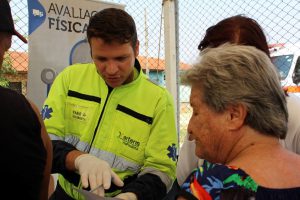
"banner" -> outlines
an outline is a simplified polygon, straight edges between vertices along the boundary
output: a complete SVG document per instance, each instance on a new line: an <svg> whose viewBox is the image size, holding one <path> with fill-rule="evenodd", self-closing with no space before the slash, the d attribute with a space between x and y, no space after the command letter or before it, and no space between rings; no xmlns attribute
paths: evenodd
<svg viewBox="0 0 300 200"><path fill-rule="evenodd" d="M91 61L89 44L86 39L87 26L90 18L92 16L101 10L110 7L124 9L125 5L104 2L93 0L28 0L29 28L29 65L27 91L27 97L34 102L41 109L42 105L57 74L69 65L76 63L82 63Z"/></svg>

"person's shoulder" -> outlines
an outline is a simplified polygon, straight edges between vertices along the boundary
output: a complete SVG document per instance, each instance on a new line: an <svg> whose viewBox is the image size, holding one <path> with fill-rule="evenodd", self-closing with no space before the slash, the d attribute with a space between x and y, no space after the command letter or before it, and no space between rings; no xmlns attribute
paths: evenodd
<svg viewBox="0 0 300 200"><path fill-rule="evenodd" d="M95 65L92 63L75 63L77 64L73 64L66 67L63 71L69 71L78 70L82 70L80 71L85 70L95 68Z"/></svg>
<svg viewBox="0 0 300 200"><path fill-rule="evenodd" d="M143 75L143 79L145 83L155 91L155 90L161 92L166 93L164 92L168 93L168 90L164 87L160 85L155 81L151 79L145 75L144 77Z"/></svg>
<svg viewBox="0 0 300 200"><path fill-rule="evenodd" d="M209 177L214 176L212 177L217 177L220 179L224 180L229 177L232 176L242 177L245 178L250 176L243 170L237 167L228 165L218 164L213 164L207 161L204 161L203 165L199 168L203 173L202 172L202 176Z"/></svg>
<svg viewBox="0 0 300 200"><path fill-rule="evenodd" d="M10 89L0 87L0 106L3 113L8 112L9 112L9 116L12 118L16 118L21 117L24 121L25 119L25 118L29 120L34 119L31 117L33 113L33 110L28 99L22 94Z"/></svg>
<svg viewBox="0 0 300 200"><path fill-rule="evenodd" d="M17 99L25 100L25 99L24 95L21 94L11 89L2 87L0 85L0 99L4 100L5 98L7 101L14 100L19 100Z"/></svg>
<svg viewBox="0 0 300 200"><path fill-rule="evenodd" d="M212 181L216 183L221 183L225 186L236 185L248 187L251 187L253 190L256 186L256 184L250 176L243 170L237 167L233 166L226 165L220 164L213 164L206 161L204 161L203 165L195 170L193 173L197 178L201 184L207 184Z"/></svg>
<svg viewBox="0 0 300 200"><path fill-rule="evenodd" d="M59 74L59 76L65 76L70 77L74 76L79 77L81 75L88 73L95 73L97 71L95 65L92 63L78 63L76 64L70 65L63 69Z"/></svg>
<svg viewBox="0 0 300 200"><path fill-rule="evenodd" d="M143 81L144 79L145 81L146 82L154 87L160 87L158 88L162 87L155 81L151 79L147 76L144 74L142 74Z"/></svg>
<svg viewBox="0 0 300 200"><path fill-rule="evenodd" d="M284 199L294 200L298 200L300 196L300 187L290 188L279 188L281 189L268 188L261 186L259 186L257 190L256 197L256 199L267 199L271 200Z"/></svg>
<svg viewBox="0 0 300 200"><path fill-rule="evenodd" d="M245 172L241 169L233 166L224 165L220 164L213 164L205 161L201 167L195 169L191 174L186 180L184 184L182 185L182 189L187 190L193 185L198 185L203 187L206 191L213 198L211 199L216 199L220 197L220 194L228 190L240 191L244 191L251 196L257 189L257 185L251 177Z"/></svg>
<svg viewBox="0 0 300 200"><path fill-rule="evenodd" d="M300 128L299 118L300 116L300 97L295 95L296 94L288 94L290 95L286 97L287 101L287 105L289 117L289 121L288 124L290 128L289 128L288 132L290 133L295 128L291 128L291 126ZM286 136L289 137L289 135Z"/></svg>
<svg viewBox="0 0 300 200"><path fill-rule="evenodd" d="M15 91L9 88L4 87L0 86L0 89L1 93L0 94L18 94L16 95L20 94Z"/></svg>
<svg viewBox="0 0 300 200"><path fill-rule="evenodd" d="M292 111L295 107L296 108L300 109L300 96L298 96L294 94L288 94L287 98L286 96L287 102L288 109L289 107Z"/></svg>

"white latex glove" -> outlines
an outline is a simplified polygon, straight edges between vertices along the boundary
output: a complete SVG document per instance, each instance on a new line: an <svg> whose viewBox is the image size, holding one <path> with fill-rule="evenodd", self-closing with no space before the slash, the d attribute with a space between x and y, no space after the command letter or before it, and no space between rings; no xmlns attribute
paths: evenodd
<svg viewBox="0 0 300 200"><path fill-rule="evenodd" d="M137 197L134 193L130 192L125 192L127 193L121 193L118 195L114 197L117 198L124 200L137 200Z"/></svg>
<svg viewBox="0 0 300 200"><path fill-rule="evenodd" d="M82 154L75 159L75 167L78 171L81 177L82 186L86 189L89 185L92 192L100 196L104 196L104 189L109 189L111 185L111 180L116 185L121 187L124 185L123 181L119 178L117 174L113 172L111 168L107 162L96 157L90 154ZM101 186L103 187L98 187Z"/></svg>

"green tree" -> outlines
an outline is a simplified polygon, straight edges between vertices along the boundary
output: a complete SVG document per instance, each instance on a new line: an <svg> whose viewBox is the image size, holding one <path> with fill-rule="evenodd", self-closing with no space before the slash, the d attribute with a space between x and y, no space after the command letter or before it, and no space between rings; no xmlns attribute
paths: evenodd
<svg viewBox="0 0 300 200"><path fill-rule="evenodd" d="M7 53L5 53L3 63L1 68L0 69L0 86L4 87L8 87L9 86L9 82L5 76L3 75L8 74L15 74L18 72L13 68L12 61L12 60L9 54Z"/></svg>

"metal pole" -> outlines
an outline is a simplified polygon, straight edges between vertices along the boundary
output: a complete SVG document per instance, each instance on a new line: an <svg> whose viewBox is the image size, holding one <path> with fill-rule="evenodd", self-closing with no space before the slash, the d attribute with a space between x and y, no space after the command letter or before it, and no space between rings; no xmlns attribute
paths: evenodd
<svg viewBox="0 0 300 200"><path fill-rule="evenodd" d="M175 0L163 0L164 22L164 29L165 51L165 64L166 84L166 88L169 90L173 97L174 101L176 118L177 126L177 131L179 134L179 123L178 119L179 119L178 105L179 101L178 96L178 91L177 76L178 72L177 68L178 64L177 60L178 56L177 56L176 33L177 32L176 25L176 19L175 15L176 11Z"/></svg>

